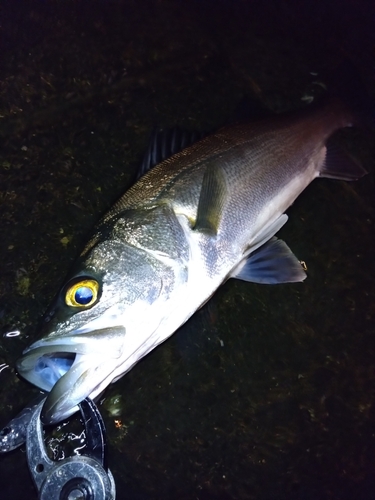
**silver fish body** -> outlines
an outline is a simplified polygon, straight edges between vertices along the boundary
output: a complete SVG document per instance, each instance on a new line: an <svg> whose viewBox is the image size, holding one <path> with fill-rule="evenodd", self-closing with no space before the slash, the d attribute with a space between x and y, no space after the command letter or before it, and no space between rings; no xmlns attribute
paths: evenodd
<svg viewBox="0 0 375 500"><path fill-rule="evenodd" d="M221 284L231 277L264 283L301 281L306 277L303 269L285 244L273 237L287 220L285 211L312 180L320 176L351 180L362 176L365 172L360 166L346 166L345 170L328 165L326 142L337 129L352 125L352 117L334 101L319 109L252 123L224 128L157 165L126 192L99 224L93 236L82 253L77 272L68 279L47 319L41 338L27 349L17 365L19 373L33 384L49 392L42 414L43 423L57 423L76 411L78 403L87 396L95 398L111 383L126 373L145 355L170 336L200 307L210 298Z"/></svg>

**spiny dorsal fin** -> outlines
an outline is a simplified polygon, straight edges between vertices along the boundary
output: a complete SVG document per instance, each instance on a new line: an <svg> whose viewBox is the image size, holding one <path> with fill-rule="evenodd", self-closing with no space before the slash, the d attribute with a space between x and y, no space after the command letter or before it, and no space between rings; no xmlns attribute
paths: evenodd
<svg viewBox="0 0 375 500"><path fill-rule="evenodd" d="M141 165L137 172L136 180L138 180L158 164L177 153L197 142L204 137L205 134L197 132L186 131L176 128L172 129L154 130L150 140Z"/></svg>

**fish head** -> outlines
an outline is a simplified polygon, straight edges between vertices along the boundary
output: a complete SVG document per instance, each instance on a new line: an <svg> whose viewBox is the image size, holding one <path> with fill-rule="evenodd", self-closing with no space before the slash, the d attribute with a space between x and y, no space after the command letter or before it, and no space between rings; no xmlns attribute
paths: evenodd
<svg viewBox="0 0 375 500"><path fill-rule="evenodd" d="M41 419L44 424L55 424L67 418L78 410L78 404L87 397L94 399L101 394L108 385L122 376L143 356L159 343L154 334L163 319L166 303L177 278L176 271L168 263L168 258L155 255L116 239L98 242L88 253L76 270L67 280L50 309L45 315L40 332L40 339L27 348L17 363L17 369L20 375L34 385L49 393L41 413Z"/></svg>

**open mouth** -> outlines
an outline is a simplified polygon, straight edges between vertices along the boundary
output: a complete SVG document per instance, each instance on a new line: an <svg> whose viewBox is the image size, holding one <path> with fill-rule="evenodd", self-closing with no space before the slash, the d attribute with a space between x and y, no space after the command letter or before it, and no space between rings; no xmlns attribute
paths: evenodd
<svg viewBox="0 0 375 500"><path fill-rule="evenodd" d="M87 397L94 398L103 391L111 381L111 375L113 368L113 359L100 356L96 353L90 355L86 354L67 352L51 352L51 347L39 347L27 353L18 361L17 366L20 375L32 384L49 393L41 413L41 419L44 425L55 424L69 417L77 411L79 403ZM48 353L44 352L48 349Z"/></svg>
<svg viewBox="0 0 375 500"><path fill-rule="evenodd" d="M114 372L121 362L125 329L120 326L75 335L38 341L28 348L17 362L17 370L22 377L32 384L49 393L41 414L41 418L44 424L54 424L67 418L78 410L78 404L87 397L96 398L112 381Z"/></svg>
<svg viewBox="0 0 375 500"><path fill-rule="evenodd" d="M71 353L58 353L54 354L41 356L37 361L34 368L36 376L47 390L51 390L58 380L70 369L74 362L76 355ZM38 385L42 388L41 384Z"/></svg>
<svg viewBox="0 0 375 500"><path fill-rule="evenodd" d="M35 386L45 391L50 392L54 386L72 367L76 360L80 357L77 352L73 352L72 346L54 345L56 346L48 346L38 347L34 349L27 350L21 358L17 362L17 370L22 377Z"/></svg>

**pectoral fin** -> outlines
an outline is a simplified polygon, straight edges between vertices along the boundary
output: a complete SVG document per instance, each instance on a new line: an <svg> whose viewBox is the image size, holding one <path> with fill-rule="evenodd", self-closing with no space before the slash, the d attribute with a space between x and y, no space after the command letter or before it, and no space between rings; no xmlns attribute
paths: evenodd
<svg viewBox="0 0 375 500"><path fill-rule="evenodd" d="M196 222L193 230L207 232L213 236L217 234L223 211L227 198L227 192L228 190L225 175L221 167L210 163L207 168L204 175L202 185L198 206Z"/></svg>
<svg viewBox="0 0 375 500"><path fill-rule="evenodd" d="M273 236L269 241L252 253L233 270L231 277L251 282L266 284L272 284L303 281L307 276L297 258L291 251L284 241L278 239Z"/></svg>

